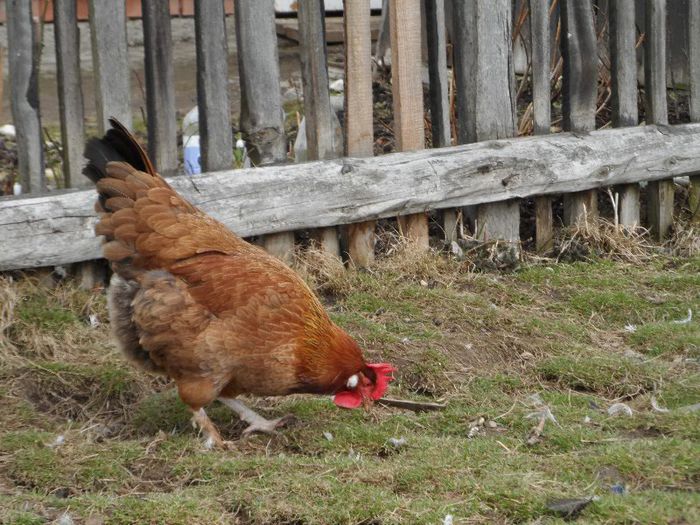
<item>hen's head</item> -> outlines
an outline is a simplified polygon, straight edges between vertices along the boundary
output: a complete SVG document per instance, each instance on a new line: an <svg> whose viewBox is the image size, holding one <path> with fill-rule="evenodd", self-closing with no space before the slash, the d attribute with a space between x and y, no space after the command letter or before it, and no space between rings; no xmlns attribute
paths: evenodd
<svg viewBox="0 0 700 525"><path fill-rule="evenodd" d="M394 379L392 374L396 369L389 364L385 363L366 364L363 370L352 375L347 379L343 388L334 395L333 400L337 406L345 408L357 408L363 405L369 405L382 397L387 389L389 382Z"/></svg>
<svg viewBox="0 0 700 525"><path fill-rule="evenodd" d="M334 403L342 408L357 408L361 406L368 406L383 396L387 389L389 382L393 380L394 367L386 363L367 364L361 349L357 342L338 326L331 324L330 330L326 329L324 334L308 340L303 347L303 355L299 362L301 366L300 375L306 385L298 391L302 392L332 394Z"/></svg>

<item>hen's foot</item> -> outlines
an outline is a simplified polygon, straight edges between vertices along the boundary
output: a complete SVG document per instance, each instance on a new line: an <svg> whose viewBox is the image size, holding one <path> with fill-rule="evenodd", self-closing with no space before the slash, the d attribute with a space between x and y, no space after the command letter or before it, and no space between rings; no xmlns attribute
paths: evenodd
<svg viewBox="0 0 700 525"><path fill-rule="evenodd" d="M259 415L259 419L251 423L242 433L242 437L247 437L254 433L262 433L270 435L277 434L277 429L287 426L294 422L296 418L292 414L271 420L268 420Z"/></svg>
<svg viewBox="0 0 700 525"><path fill-rule="evenodd" d="M271 420L266 419L248 407L239 400L227 398L219 398L223 403L237 413L242 421L248 422L249 426L242 432L242 437L247 437L254 433L276 434L278 429L288 425L294 421L296 417L289 415Z"/></svg>
<svg viewBox="0 0 700 525"><path fill-rule="evenodd" d="M198 410L192 410L192 426L199 430L204 438L204 448L210 450L215 448L221 450L230 450L233 446L233 442L223 440L218 430L212 421L211 421L202 407Z"/></svg>

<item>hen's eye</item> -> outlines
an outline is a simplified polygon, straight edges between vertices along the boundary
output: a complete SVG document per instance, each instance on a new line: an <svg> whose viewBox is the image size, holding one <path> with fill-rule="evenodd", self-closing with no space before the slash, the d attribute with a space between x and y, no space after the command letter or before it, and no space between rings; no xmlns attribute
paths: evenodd
<svg viewBox="0 0 700 525"><path fill-rule="evenodd" d="M356 374L349 377L346 383L347 388L354 388L358 385L359 381L358 375Z"/></svg>

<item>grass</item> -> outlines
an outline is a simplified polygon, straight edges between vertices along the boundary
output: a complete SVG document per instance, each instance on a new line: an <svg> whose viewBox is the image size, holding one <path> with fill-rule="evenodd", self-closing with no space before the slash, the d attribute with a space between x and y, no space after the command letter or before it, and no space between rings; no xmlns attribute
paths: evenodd
<svg viewBox="0 0 700 525"><path fill-rule="evenodd" d="M145 375L127 364L109 341L104 294L80 291L69 281L47 290L30 277L0 282L0 523L47 523L68 514L75 523L438 524L450 513L456 523L561 523L546 507L550 499L597 496L578 521L601 523L700 523L700 413L682 410L700 401L700 325L695 315L700 311L700 258L654 257L642 264L596 260L584 263L527 265L511 275L469 273L463 263L436 256L408 254L383 259L369 272L320 271L319 261L300 268L326 300L333 319L359 339L370 359L386 359L400 366L392 396L448 403L443 411L416 413L376 406L369 412L336 410L326 398L306 396L252 401L266 415L294 414L300 422L277 437L239 438L242 426L224 406L212 406L211 416L236 446L229 452L206 451L189 424L189 414L166 381ZM541 437L527 444L535 420L526 417L539 410L533 394L549 407L558 423L547 421ZM633 416L611 416L605 410L615 402L625 402L633 411ZM689 323L677 324L690 308L695 317ZM669 412L656 412L650 403L652 397ZM396 449L389 439L402 437L407 443ZM93 328L90 316L102 322Z"/></svg>

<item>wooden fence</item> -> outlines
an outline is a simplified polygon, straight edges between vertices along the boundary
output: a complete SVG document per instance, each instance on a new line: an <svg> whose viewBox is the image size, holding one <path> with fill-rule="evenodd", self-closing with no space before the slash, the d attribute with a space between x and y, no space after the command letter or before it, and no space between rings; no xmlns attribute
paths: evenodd
<svg viewBox="0 0 700 525"><path fill-rule="evenodd" d="M323 0L304 0L299 3L299 34L309 163L287 165L287 145L282 118L278 56L272 0L234 2L241 96L241 127L257 168L234 171L223 0L195 2L195 37L197 48L197 89L204 174L196 177L174 176L170 182L189 199L243 236L261 236L264 247L283 258L293 249L295 230L307 229L325 250L339 254L342 228L349 260L365 266L374 258L375 220L397 216L402 232L425 248L429 242L428 212L437 210L446 239L456 239L460 217L470 215L476 236L518 242L522 199L534 199L537 249L548 250L556 224L552 199L563 194L565 225L597 212L597 189L611 187L620 195L618 218L626 226L640 225L640 183L645 183L648 226L659 239L667 234L673 220L674 177L690 176L690 208L697 215L700 175L700 123L668 125L666 62L666 0L645 0L645 20L635 20L634 0L595 2L588 0L504 0L389 0L386 13L390 33L393 127L398 152L373 158L373 103L369 0L346 1L344 157L335 159L325 46ZM87 261L99 257L99 240L94 238L94 190L86 189L80 174L80 154L85 139L77 43L75 0L54 0L62 142L66 180L77 189L40 195L44 187L41 126L36 90L36 48L29 0L7 0L10 84L21 180L36 195L0 199L0 271ZM169 0L143 0L144 36L149 151L159 171L173 176L178 171ZM124 1L90 0L90 19L96 76L95 91L100 128L111 114L131 124L125 26L126 10ZM700 0L690 0L687 16L689 31L690 121L700 122ZM606 64L599 60L599 25L609 26L610 92L598 84ZM636 45L643 41L645 126L639 126ZM526 74L515 78L512 42L523 38L529 57ZM523 112L531 117L533 137L519 137L518 94L533 93ZM552 133L552 85L561 90L562 133ZM601 91L612 112L612 128L595 131ZM428 107L424 109L423 54L428 58ZM550 28L555 27L562 45L552 47ZM426 149L426 121L429 125L432 149Z"/></svg>
<svg viewBox="0 0 700 525"><path fill-rule="evenodd" d="M171 16L193 16L195 0L168 0L169 8ZM32 0L33 6L33 13L37 16L44 16L45 22L50 22L54 20L54 0ZM141 18L143 14L142 4L141 0L126 0L126 14L128 18ZM76 0L76 11L77 19L81 21L86 21L89 17L89 0ZM6 4L13 0L0 0L0 23L4 23L7 19ZM233 14L233 0L225 0L224 6L227 14Z"/></svg>

